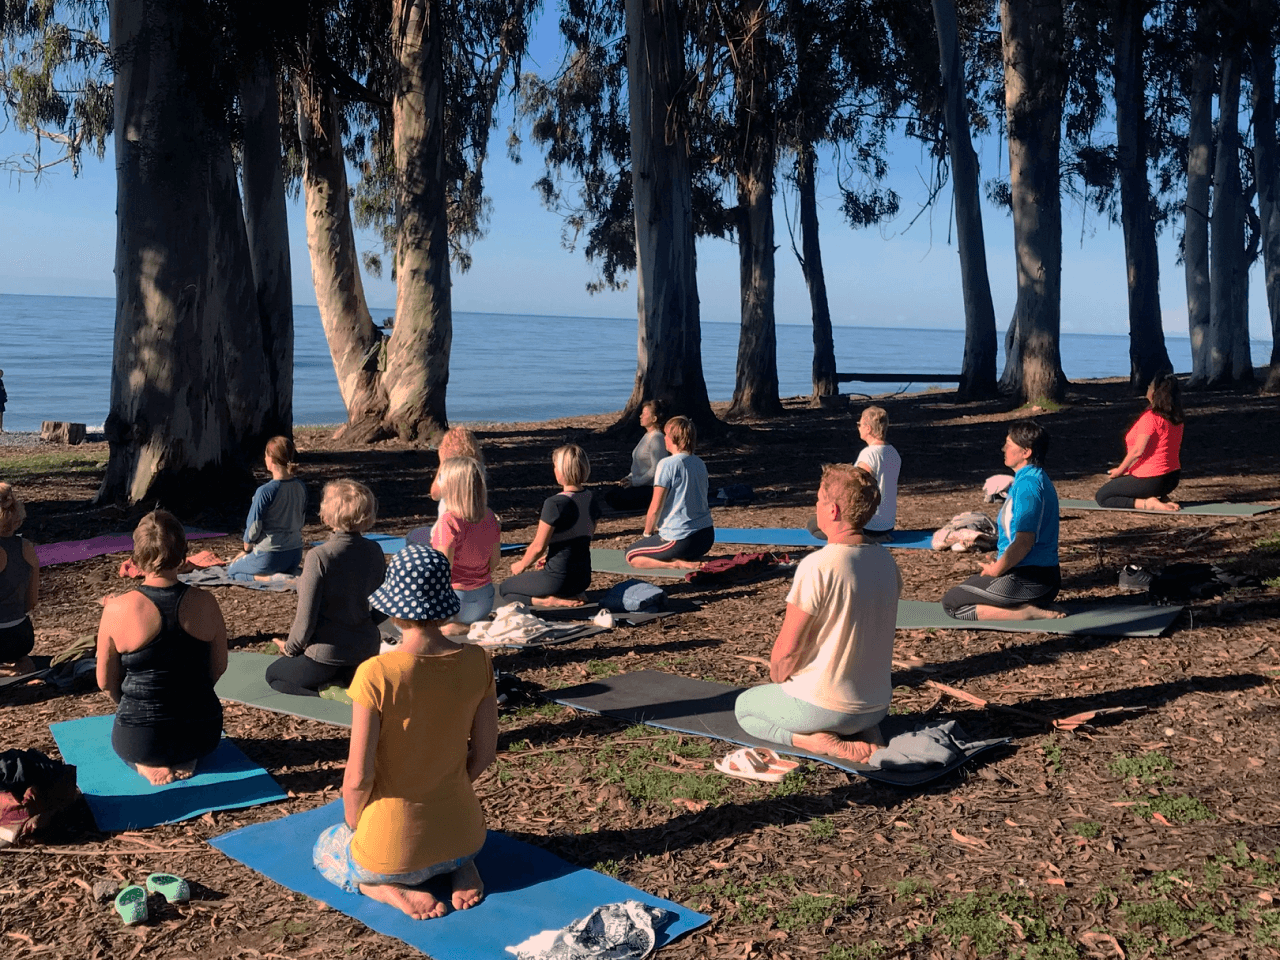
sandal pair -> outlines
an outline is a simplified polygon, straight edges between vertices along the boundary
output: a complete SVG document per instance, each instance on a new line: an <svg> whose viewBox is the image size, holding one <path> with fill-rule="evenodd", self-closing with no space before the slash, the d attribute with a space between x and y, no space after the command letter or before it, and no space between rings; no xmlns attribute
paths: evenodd
<svg viewBox="0 0 1280 960"><path fill-rule="evenodd" d="M746 747L732 752L723 758L715 762L715 768L722 773L736 778L774 783L781 782L787 773L795 770L801 765L797 762L783 759L771 749Z"/></svg>
<svg viewBox="0 0 1280 960"><path fill-rule="evenodd" d="M114 908L120 915L125 925L134 925L148 920L147 893L156 893L162 895L168 903L183 903L190 900L190 890L187 881L174 875L165 873L154 873L147 876L145 889L141 886L133 884L128 885L119 891L114 900Z"/></svg>

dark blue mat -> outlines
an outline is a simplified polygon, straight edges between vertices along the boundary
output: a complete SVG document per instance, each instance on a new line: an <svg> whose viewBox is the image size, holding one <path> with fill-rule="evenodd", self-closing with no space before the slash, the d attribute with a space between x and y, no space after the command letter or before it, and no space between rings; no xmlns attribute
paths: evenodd
<svg viewBox="0 0 1280 960"><path fill-rule="evenodd" d="M725 528L717 527L715 531L716 544L807 547L820 547L826 545L826 541L815 537L803 528ZM933 531L923 530L903 530L893 532L892 539L882 544L893 549L930 549Z"/></svg>
<svg viewBox="0 0 1280 960"><path fill-rule="evenodd" d="M117 756L111 746L112 714L51 724L50 729L65 762L77 766L77 781L99 829L103 832L144 828L191 819L213 810L242 808L288 798L267 771L249 760L231 741L224 738L213 754L201 760L192 778L159 787L153 786Z"/></svg>
<svg viewBox="0 0 1280 960"><path fill-rule="evenodd" d="M709 917L648 894L602 874L569 863L547 851L490 830L476 863L486 888L486 899L474 908L427 921L415 921L395 909L358 894L349 894L325 880L312 865L312 847L320 831L342 820L341 800L272 822L252 825L208 841L217 849L289 889L325 903L378 932L396 938L439 960L512 957L505 950L546 929L561 929L600 905L631 899L677 912L677 918L660 932L659 947L708 922Z"/></svg>

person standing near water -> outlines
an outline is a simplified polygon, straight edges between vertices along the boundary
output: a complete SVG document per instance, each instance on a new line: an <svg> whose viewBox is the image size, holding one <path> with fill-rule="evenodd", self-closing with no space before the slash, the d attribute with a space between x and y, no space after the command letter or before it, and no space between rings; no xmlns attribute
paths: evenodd
<svg viewBox="0 0 1280 960"><path fill-rule="evenodd" d="M4 371L0 369L0 433L4 433L3 426L3 416L7 399L7 395L3 383L3 377Z"/></svg>

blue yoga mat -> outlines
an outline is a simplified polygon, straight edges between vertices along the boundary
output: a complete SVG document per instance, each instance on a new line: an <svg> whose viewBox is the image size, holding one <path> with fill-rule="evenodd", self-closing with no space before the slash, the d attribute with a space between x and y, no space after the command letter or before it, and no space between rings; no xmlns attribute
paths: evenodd
<svg viewBox="0 0 1280 960"><path fill-rule="evenodd" d="M401 551L406 546L406 537L372 533L365 533L364 537L379 544L385 555L393 555ZM528 544L503 544L502 553L507 553L525 549ZM325 541L317 541L316 546Z"/></svg>
<svg viewBox="0 0 1280 960"><path fill-rule="evenodd" d="M312 865L312 849L319 832L343 819L341 800L275 821L251 825L209 841L217 849L289 889L325 903L378 932L398 939L438 960L512 957L505 950L546 929L561 929L601 905L632 899L676 912L677 918L659 933L658 947L709 922L709 917L672 902L658 898L604 875L569 863L547 851L491 830L476 863L486 888L486 899L474 908L427 921L414 921L398 910L358 894L349 894L325 880Z"/></svg>
<svg viewBox="0 0 1280 960"><path fill-rule="evenodd" d="M826 545L826 541L815 537L803 528L726 528L716 527L715 536L717 544L807 547L820 547ZM883 545L896 549L930 549L933 531L921 530L894 531L892 539Z"/></svg>
<svg viewBox="0 0 1280 960"><path fill-rule="evenodd" d="M213 810L242 808L288 798L267 771L249 760L234 743L224 738L214 753L200 761L192 778L159 787L152 785L120 759L110 745L114 715L104 715L51 724L50 729L65 762L77 766L77 781L99 829L105 832L143 828L190 819Z"/></svg>

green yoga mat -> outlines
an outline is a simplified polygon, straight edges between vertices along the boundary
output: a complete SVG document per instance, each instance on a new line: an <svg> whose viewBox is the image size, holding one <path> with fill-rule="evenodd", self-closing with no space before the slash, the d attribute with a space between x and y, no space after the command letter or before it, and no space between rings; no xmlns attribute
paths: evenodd
<svg viewBox="0 0 1280 960"><path fill-rule="evenodd" d="M1084 510L1098 510L1141 513L1154 516L1196 515L1201 516L1255 516L1280 509L1280 505L1270 504L1239 504L1222 502L1202 503L1182 503L1179 511L1158 511L1127 508L1101 507L1094 500L1059 499L1059 509Z"/></svg>
<svg viewBox="0 0 1280 960"><path fill-rule="evenodd" d="M591 553L592 568L594 572L605 572L642 578L683 579L689 571L665 568L653 569L642 569L633 567L626 562L624 550L601 548L592 548Z"/></svg>
<svg viewBox="0 0 1280 960"><path fill-rule="evenodd" d="M232 650L229 655L227 669L215 687L215 692L222 699L274 712L292 715L347 727L352 725L352 705L317 697L301 696L279 693L269 686L265 678L266 668L277 659L273 655Z"/></svg>
<svg viewBox="0 0 1280 960"><path fill-rule="evenodd" d="M1063 619L1026 621L969 621L950 618L940 604L900 599L896 626L900 629L940 629L987 630L1013 632L1033 632L1072 635L1151 637L1158 636L1171 626L1183 609L1179 606L1155 606L1124 604L1111 601L1068 602L1061 604L1070 614Z"/></svg>

